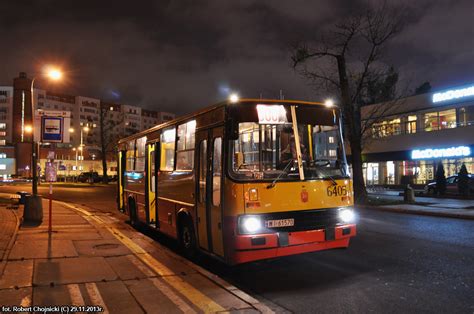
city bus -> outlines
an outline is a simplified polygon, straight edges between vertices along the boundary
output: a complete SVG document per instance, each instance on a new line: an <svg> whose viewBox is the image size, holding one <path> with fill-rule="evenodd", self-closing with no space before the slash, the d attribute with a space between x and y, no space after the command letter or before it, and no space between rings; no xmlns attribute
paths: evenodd
<svg viewBox="0 0 474 314"><path fill-rule="evenodd" d="M344 147L340 109L315 102L262 99L235 99L220 103L122 139L118 143L118 209L128 215L132 225L144 225L177 240L186 254L205 253L231 265L314 251L348 247L350 240L356 233L353 190Z"/></svg>

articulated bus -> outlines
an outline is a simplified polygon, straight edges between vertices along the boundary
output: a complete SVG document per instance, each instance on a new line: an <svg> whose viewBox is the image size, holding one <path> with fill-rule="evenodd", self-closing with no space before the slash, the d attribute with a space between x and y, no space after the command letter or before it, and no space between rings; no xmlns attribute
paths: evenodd
<svg viewBox="0 0 474 314"><path fill-rule="evenodd" d="M356 226L354 221L352 181L349 176L343 141L339 109L315 102L256 99L241 99L220 103L197 112L162 124L119 141L118 146L119 173L118 188L118 209L129 215L131 224L144 224L177 240L186 253L204 252L230 265L314 251L348 247L350 238L356 235Z"/></svg>

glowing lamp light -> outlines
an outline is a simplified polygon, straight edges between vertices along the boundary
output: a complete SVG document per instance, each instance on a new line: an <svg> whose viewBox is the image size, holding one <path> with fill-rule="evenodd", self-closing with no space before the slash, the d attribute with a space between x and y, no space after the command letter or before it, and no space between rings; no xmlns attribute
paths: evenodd
<svg viewBox="0 0 474 314"><path fill-rule="evenodd" d="M50 79L55 80L60 80L62 77L62 72L60 70L56 69L50 69L47 73L47 75Z"/></svg>
<svg viewBox="0 0 474 314"><path fill-rule="evenodd" d="M91 129L87 126L86 126L82 129L86 132L87 132Z"/></svg>
<svg viewBox="0 0 474 314"><path fill-rule="evenodd" d="M345 223L349 223L354 222L355 218L355 214L353 210L348 208L344 209L341 209L339 212L339 217L341 221Z"/></svg>
<svg viewBox="0 0 474 314"><path fill-rule="evenodd" d="M331 99L327 99L324 103L325 106L329 108L334 106L334 101Z"/></svg>
<svg viewBox="0 0 474 314"><path fill-rule="evenodd" d="M32 133L33 129L31 125L26 125L24 129L26 133Z"/></svg>
<svg viewBox="0 0 474 314"><path fill-rule="evenodd" d="M244 220L243 225L244 229L249 233L254 233L259 230L262 226L261 224L261 220L255 217L248 217L248 218Z"/></svg>
<svg viewBox="0 0 474 314"><path fill-rule="evenodd" d="M69 128L69 131L70 133L74 133L74 129L73 128Z"/></svg>
<svg viewBox="0 0 474 314"><path fill-rule="evenodd" d="M237 103L239 100L239 96L235 93L231 94L229 97L229 101L232 103Z"/></svg>

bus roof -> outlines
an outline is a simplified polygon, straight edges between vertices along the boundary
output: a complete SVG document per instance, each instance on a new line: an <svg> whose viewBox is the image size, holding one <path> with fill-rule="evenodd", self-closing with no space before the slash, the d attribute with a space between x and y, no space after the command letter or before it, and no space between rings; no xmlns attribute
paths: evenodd
<svg viewBox="0 0 474 314"><path fill-rule="evenodd" d="M157 130L170 126L193 117L193 116L200 115L226 105L231 105L235 104L227 100L218 103L204 108L198 111L185 115L152 127L148 129L118 140L118 144L124 143L134 139L139 138ZM315 102L292 100L268 99L264 99L242 98L236 103L256 103L260 102L269 103L277 103L298 104L313 105L320 106L324 106L324 103L319 102Z"/></svg>

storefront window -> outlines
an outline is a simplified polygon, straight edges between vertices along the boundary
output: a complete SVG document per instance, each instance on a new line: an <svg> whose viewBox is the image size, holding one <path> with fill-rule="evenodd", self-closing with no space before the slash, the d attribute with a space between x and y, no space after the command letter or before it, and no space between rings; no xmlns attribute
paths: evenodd
<svg viewBox="0 0 474 314"><path fill-rule="evenodd" d="M392 161L387 161L386 166L387 173L386 180L386 184L395 184L395 163Z"/></svg>
<svg viewBox="0 0 474 314"><path fill-rule="evenodd" d="M468 107L464 107L459 109L459 119L458 123L462 126L465 126L474 125L474 106L470 106Z"/></svg>
<svg viewBox="0 0 474 314"><path fill-rule="evenodd" d="M440 111L439 114L439 123L440 129L453 128L457 127L456 126L456 110L454 109L449 109L451 110Z"/></svg>
<svg viewBox="0 0 474 314"><path fill-rule="evenodd" d="M415 115L410 115L412 116L408 116L407 126L406 127L406 131L408 134L415 133L416 133L417 123L417 116Z"/></svg>
<svg viewBox="0 0 474 314"><path fill-rule="evenodd" d="M376 138L384 137L388 136L401 134L401 121L399 117L398 119L388 120L377 123L374 123L372 130L373 137Z"/></svg>
<svg viewBox="0 0 474 314"><path fill-rule="evenodd" d="M379 170L379 164L377 163L367 163L366 172L366 184L369 185L373 185L378 184Z"/></svg>
<svg viewBox="0 0 474 314"><path fill-rule="evenodd" d="M430 113L427 113L424 115L425 131L434 131L439 129L438 126L438 112L434 112Z"/></svg>

